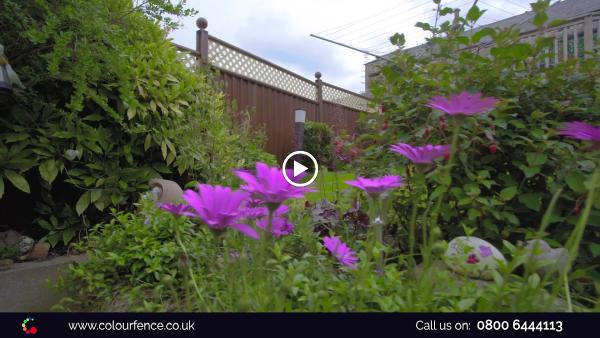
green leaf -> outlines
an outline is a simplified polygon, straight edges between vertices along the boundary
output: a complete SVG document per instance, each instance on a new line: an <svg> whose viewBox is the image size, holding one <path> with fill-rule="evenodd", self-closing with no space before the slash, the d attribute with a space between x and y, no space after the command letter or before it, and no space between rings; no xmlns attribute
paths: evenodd
<svg viewBox="0 0 600 338"><path fill-rule="evenodd" d="M519 201L524 204L524 205L530 209L537 211L539 211L541 206L541 199L539 194L537 193L525 193L527 194L523 194L519 195Z"/></svg>
<svg viewBox="0 0 600 338"><path fill-rule="evenodd" d="M571 171L565 178L565 180L570 189L571 189L576 192L581 193L585 192L587 190L584 184L585 178L581 173L573 171Z"/></svg>
<svg viewBox="0 0 600 338"><path fill-rule="evenodd" d="M394 45L398 46L399 47L403 47L405 44L406 43L405 36L404 34L395 33L394 35L390 37L390 42Z"/></svg>
<svg viewBox="0 0 600 338"><path fill-rule="evenodd" d="M466 16L466 20L473 22L477 21L485 12L487 10L481 10L477 7L479 6L473 5L469 10Z"/></svg>
<svg viewBox="0 0 600 338"><path fill-rule="evenodd" d="M129 108L128 108L127 112L127 116L129 120L133 119L136 115L136 113L137 113L135 108L131 107Z"/></svg>
<svg viewBox="0 0 600 338"><path fill-rule="evenodd" d="M56 246L60 238L60 233L57 232L49 234L46 238L46 240L51 246L52 247Z"/></svg>
<svg viewBox="0 0 600 338"><path fill-rule="evenodd" d="M530 166L540 166L546 163L547 159L547 155L538 153L528 153L526 157L528 162Z"/></svg>
<svg viewBox="0 0 600 338"><path fill-rule="evenodd" d="M11 170L6 170L5 169L4 174L13 185L14 186L20 190L26 193L30 193L30 188L28 183L26 179L22 176L16 172Z"/></svg>
<svg viewBox="0 0 600 338"><path fill-rule="evenodd" d="M503 189L500 193L500 196L502 200L507 201L511 200L516 195L517 191L518 191L516 186L511 186L513 187L508 187Z"/></svg>
<svg viewBox="0 0 600 338"><path fill-rule="evenodd" d="M470 208L468 211L468 218L471 220L477 219L477 218L481 217L481 212L479 210Z"/></svg>
<svg viewBox="0 0 600 338"><path fill-rule="evenodd" d="M42 178L50 184L55 180L59 171L59 165L57 161L53 159L50 159L43 162L39 165L38 169Z"/></svg>
<svg viewBox="0 0 600 338"><path fill-rule="evenodd" d="M102 195L102 190L96 189L91 191L91 203L95 203Z"/></svg>
<svg viewBox="0 0 600 338"><path fill-rule="evenodd" d="M152 137L150 133L149 132L146 136L144 144L144 151L147 151L151 145L152 139Z"/></svg>
<svg viewBox="0 0 600 338"><path fill-rule="evenodd" d="M163 158L164 159L166 159L167 155L167 146L166 142L163 141L161 144L161 150Z"/></svg>
<svg viewBox="0 0 600 338"><path fill-rule="evenodd" d="M72 240L75 235L75 230L71 229L67 229L63 231L62 234L63 243L66 245Z"/></svg>
<svg viewBox="0 0 600 338"><path fill-rule="evenodd" d="M0 199L1 199L4 193L4 183L3 178L4 177L0 176Z"/></svg>
<svg viewBox="0 0 600 338"><path fill-rule="evenodd" d="M483 37L487 36L491 36L493 37L495 32L494 29L490 28L491 27L486 27L474 33L471 39L472 43L478 43Z"/></svg>
<svg viewBox="0 0 600 338"><path fill-rule="evenodd" d="M90 203L91 197L89 190L81 195L75 206L77 214L80 215L87 209Z"/></svg>

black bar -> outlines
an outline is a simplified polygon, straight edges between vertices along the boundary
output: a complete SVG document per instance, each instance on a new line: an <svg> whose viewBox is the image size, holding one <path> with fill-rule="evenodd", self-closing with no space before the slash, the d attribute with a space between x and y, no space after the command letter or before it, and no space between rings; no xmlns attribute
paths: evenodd
<svg viewBox="0 0 600 338"><path fill-rule="evenodd" d="M234 335L242 337L259 337L274 336L284 338L292 336L346 338L354 335L365 338L376 337L426 337L430 336L449 337L492 337L496 336L561 337L588 337L597 335L596 329L600 322L600 313L477 313L473 314L453 313L313 313L220 313L216 314L194 313L0 313L0 337L118 337L122 336L153 337L171 336L176 337L224 337ZM69 324L73 328L88 325L86 330L70 329ZM23 326L23 321L28 318L33 318ZM95 324L96 330L89 329ZM172 330L178 326L180 330ZM169 324L171 330L166 329ZM24 332L24 328L30 332Z"/></svg>

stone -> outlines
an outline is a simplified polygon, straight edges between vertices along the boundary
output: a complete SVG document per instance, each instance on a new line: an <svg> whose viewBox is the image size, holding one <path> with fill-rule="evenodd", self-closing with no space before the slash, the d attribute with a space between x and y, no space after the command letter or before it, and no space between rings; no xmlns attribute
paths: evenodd
<svg viewBox="0 0 600 338"><path fill-rule="evenodd" d="M523 245L526 254L531 258L529 262L533 265L532 268L542 276L553 270L557 270L560 271L565 268L568 260L568 251L562 247L554 249L545 241L540 239L527 241Z"/></svg>
<svg viewBox="0 0 600 338"><path fill-rule="evenodd" d="M27 260L31 261L32 260L42 260L47 258L50 247L50 244L46 242L40 242L36 243L31 251L27 257Z"/></svg>
<svg viewBox="0 0 600 338"><path fill-rule="evenodd" d="M27 236L23 235L16 231L12 230L8 230L6 231L0 232L0 245L7 246L14 246L18 248L20 254L24 254L28 252L33 246L35 241L31 238Z"/></svg>
<svg viewBox="0 0 600 338"><path fill-rule="evenodd" d="M13 246L19 243L20 237L21 239L21 235L19 232L12 230L8 230L0 232L0 244L4 244L6 246Z"/></svg>
<svg viewBox="0 0 600 338"><path fill-rule="evenodd" d="M448 243L448 248L444 254L443 259L448 268L456 273L473 278L488 280L493 280L493 271L497 270L500 262L506 263L506 259L498 249L488 242L482 239L475 237L460 236L455 238Z"/></svg>
<svg viewBox="0 0 600 338"><path fill-rule="evenodd" d="M31 238L23 235L23 237L22 235L18 244L19 251L21 254L25 254L31 250L33 248L35 241Z"/></svg>

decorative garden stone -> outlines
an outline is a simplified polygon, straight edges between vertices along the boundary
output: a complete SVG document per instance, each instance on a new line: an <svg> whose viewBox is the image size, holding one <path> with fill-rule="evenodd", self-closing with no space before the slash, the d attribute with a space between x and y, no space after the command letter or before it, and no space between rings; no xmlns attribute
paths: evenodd
<svg viewBox="0 0 600 338"><path fill-rule="evenodd" d="M498 269L499 261L506 262L506 260L500 251L488 242L479 238L471 236L462 236L455 238L449 242L448 247L444 255L444 261L449 269L457 273L471 277L487 280L493 280L492 272Z"/></svg>
<svg viewBox="0 0 600 338"><path fill-rule="evenodd" d="M34 244L34 240L28 236L22 235L18 232L13 230L9 230L0 232L0 246L12 247L16 247L21 255L27 253L32 248Z"/></svg>
<svg viewBox="0 0 600 338"><path fill-rule="evenodd" d="M39 260L46 259L50 248L50 244L46 242L37 242L27 257L27 260Z"/></svg>
<svg viewBox="0 0 600 338"><path fill-rule="evenodd" d="M534 264L533 268L539 273L543 275L554 269L558 269L559 271L565 267L568 259L568 252L564 247L553 249L546 241L539 239L541 240L532 240L525 242L523 246L530 258L530 262Z"/></svg>
<svg viewBox="0 0 600 338"><path fill-rule="evenodd" d="M22 235L19 242L18 247L20 254L24 254L30 251L34 245L35 241L32 238Z"/></svg>

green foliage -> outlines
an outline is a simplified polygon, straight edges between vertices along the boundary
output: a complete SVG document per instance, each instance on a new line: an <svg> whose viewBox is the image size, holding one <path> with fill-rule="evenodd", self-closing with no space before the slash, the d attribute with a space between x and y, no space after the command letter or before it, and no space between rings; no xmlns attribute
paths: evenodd
<svg viewBox="0 0 600 338"><path fill-rule="evenodd" d="M231 180L230 167L241 167L265 157L260 149L263 137L254 138L249 128L234 126L228 114L222 93L212 74L197 68L186 68L162 28L173 28L175 23L171 18L195 13L184 7L184 1L174 4L167 0L136 1L122 0L63 1L59 2L6 0L0 4L0 41L6 48L7 57L25 85L26 90L16 90L12 97L1 97L2 113L0 117L0 196L6 204L15 196L6 196L6 182L26 193L32 192L35 220L47 233L47 241L53 245L62 242L67 243L89 224L105 218L107 208L127 209L140 191L147 189L148 179L158 177L175 179L182 185L189 181L221 182Z"/></svg>
<svg viewBox="0 0 600 338"><path fill-rule="evenodd" d="M594 153L579 148L579 143L556 135L556 130L566 121L588 121L598 124L600 111L600 68L597 53L585 60L576 58L557 64L544 63L554 45L552 38L538 38L533 44L521 43L517 32L510 29L494 30L487 27L473 34L452 28L449 24L423 28L439 35L432 39L431 55L417 58L407 53L398 53L381 71L385 79L373 88L375 100L384 104L386 112L381 116L363 115L362 126L368 131L358 142L364 146L363 157L355 164L361 168L359 174L375 176L406 167L401 173L409 176L412 167L406 159L387 150L392 143L402 142L416 145L449 143L451 134L443 114L424 106L432 96L457 93L463 90L480 91L485 95L500 98L503 102L489 114L464 120L451 181L438 170L428 173L431 180L427 189L431 193L428 205L432 205L445 189L444 185L452 183L440 206L440 223L445 237L452 238L463 234L464 229L473 229L475 235L498 245L504 240L515 241L533 239L540 224L543 212L558 188L566 187L549 218L549 225L542 236L554 246L564 246L580 216L579 209L583 204L598 159ZM584 278L573 280L571 286L584 294L595 294L594 285L600 278L596 246L600 239L600 199L595 198L576 264ZM550 1L540 1L532 5L536 15L535 24L541 27L548 26L543 13ZM477 44L484 37L490 37L494 43L489 56L477 48L470 50L463 47ZM397 228L405 227L409 209L396 202ZM475 21L482 11L471 9L466 21Z"/></svg>
<svg viewBox="0 0 600 338"><path fill-rule="evenodd" d="M143 198L136 213L119 212L111 222L94 228L85 247L90 261L71 267L58 284L71 295L54 308L58 310L117 311L331 311L522 311L563 310L564 306L543 289L550 283L536 275L524 277L514 274L514 269L524 261L518 259L498 272L493 282L484 283L457 276L440 266L418 269L413 274L406 270L406 260L402 257L391 257L382 274L375 273L375 263L380 247L370 250L367 242L343 235L352 248L358 251L360 262L355 270L342 267L324 248L308 217L294 207L293 221L296 226L294 234L280 238L269 247L269 256L265 263L257 255L258 243L234 231L229 231L217 238L203 226L195 224L184 218L178 218L155 207L150 200ZM199 292L194 291L190 270Z"/></svg>
<svg viewBox="0 0 600 338"><path fill-rule="evenodd" d="M304 150L312 154L316 159L318 163L327 165L331 163L332 159L332 146L333 132L327 124L319 122L307 121L305 125L304 136Z"/></svg>

